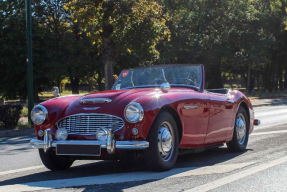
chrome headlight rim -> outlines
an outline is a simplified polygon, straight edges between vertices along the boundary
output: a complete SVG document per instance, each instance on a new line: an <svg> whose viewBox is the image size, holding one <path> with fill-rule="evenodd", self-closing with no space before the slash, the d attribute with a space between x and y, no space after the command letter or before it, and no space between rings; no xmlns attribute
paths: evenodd
<svg viewBox="0 0 287 192"><path fill-rule="evenodd" d="M130 123L136 123L142 121L144 115L144 111L142 106L139 103L135 102L130 102L125 108L124 113L125 119ZM129 107L132 107L130 106L136 107L139 111L139 117L136 119L130 119L128 118L126 113Z"/></svg>
<svg viewBox="0 0 287 192"><path fill-rule="evenodd" d="M39 125L43 124L47 119L48 115L48 111L44 106L39 104L40 105L36 105L32 110L30 115L31 119L34 124ZM43 111L44 115L44 119L40 122L34 122L36 121L32 119L34 119L33 117L33 113L36 108L38 108Z"/></svg>

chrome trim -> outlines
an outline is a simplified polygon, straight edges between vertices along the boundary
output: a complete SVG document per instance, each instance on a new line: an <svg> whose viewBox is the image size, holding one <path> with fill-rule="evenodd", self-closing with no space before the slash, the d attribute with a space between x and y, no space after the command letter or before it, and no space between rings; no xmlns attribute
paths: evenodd
<svg viewBox="0 0 287 192"><path fill-rule="evenodd" d="M96 110L100 108L101 107L85 107L82 109L87 110Z"/></svg>
<svg viewBox="0 0 287 192"><path fill-rule="evenodd" d="M44 140L32 139L30 142L30 146L33 148L39 148L44 149L45 153L48 149L53 148L57 148L57 144L65 144L67 145L71 144L75 145L100 145L102 149L103 148L106 148L109 154L113 154L114 153L116 149L137 150L141 150L145 149L149 147L149 142L145 141L115 141L114 135L112 131L113 130L109 130L107 139L106 141L90 140L64 140L62 141L52 140L51 134L51 130L49 129L48 128L45 132L44 136Z"/></svg>
<svg viewBox="0 0 287 192"><path fill-rule="evenodd" d="M44 135L43 146L44 152L45 152L51 147L52 143L51 129L47 129L44 131Z"/></svg>
<svg viewBox="0 0 287 192"><path fill-rule="evenodd" d="M89 98L87 99L83 99L79 102L82 104L84 104L91 103L89 104L93 103L91 104L102 103L110 103L112 100L108 98Z"/></svg>
<svg viewBox="0 0 287 192"><path fill-rule="evenodd" d="M246 139L246 134L247 130L246 125L246 121L244 115L241 113L239 113L236 120L236 128L235 126L237 138L239 144L242 145L243 145Z"/></svg>
<svg viewBox="0 0 287 192"><path fill-rule="evenodd" d="M231 99L227 99L227 103L233 103L235 102Z"/></svg>
<svg viewBox="0 0 287 192"><path fill-rule="evenodd" d="M195 109L199 107L195 105L194 105L190 106L184 106L184 109Z"/></svg>
<svg viewBox="0 0 287 192"><path fill-rule="evenodd" d="M125 107L124 114L126 120L130 123L136 123L142 121L144 115L144 111L142 107L139 103L132 101L134 102L131 102ZM133 105L137 107L140 111L140 116L138 120L129 120L126 116L126 112L127 108L131 105Z"/></svg>
<svg viewBox="0 0 287 192"><path fill-rule="evenodd" d="M124 120L120 117L108 114L102 113L80 113L72 115L71 115L59 120L56 124L58 128L66 128L69 134L78 135L91 135L96 134L97 130L103 127L105 128L109 128L114 125L114 121L109 124L108 120L106 121L102 121L101 119L102 124L99 124L99 122L97 127L96 128L95 123L90 124L90 118L91 116L95 116L97 117L91 118L91 121L96 121L96 118L101 118L99 117L108 118L112 118L117 119L120 125L118 128L113 130L114 132L119 130L123 128L125 124ZM85 123L87 124L82 124L82 125L76 128L73 129L77 131L75 131L72 131L71 126L73 126L73 124L71 124L71 119L70 122L67 122L68 125L66 127L58 125L66 119L75 117L79 116L83 116L88 117L89 121ZM79 129L80 131L80 128L88 130L87 133L82 132L78 132Z"/></svg>
<svg viewBox="0 0 287 192"><path fill-rule="evenodd" d="M47 119L48 117L48 110L42 105L39 104L35 106L32 110L30 115L31 119L32 119L32 113L35 108L40 108L44 113L45 117L44 121L39 124L35 123L33 120L31 121L33 121L34 124L39 125L43 124Z"/></svg>
<svg viewBox="0 0 287 192"><path fill-rule="evenodd" d="M164 121L161 125L158 134L158 144L159 154L162 158L163 161L167 161L171 158L174 148L174 139L172 127L170 123L166 121Z"/></svg>
<svg viewBox="0 0 287 192"><path fill-rule="evenodd" d="M163 93L165 93L169 92L170 88L171 87L169 83L162 83L160 87L160 88Z"/></svg>
<svg viewBox="0 0 287 192"><path fill-rule="evenodd" d="M107 131L107 135L106 146L108 154L114 154L115 152L115 140L114 135L112 129L108 129Z"/></svg>

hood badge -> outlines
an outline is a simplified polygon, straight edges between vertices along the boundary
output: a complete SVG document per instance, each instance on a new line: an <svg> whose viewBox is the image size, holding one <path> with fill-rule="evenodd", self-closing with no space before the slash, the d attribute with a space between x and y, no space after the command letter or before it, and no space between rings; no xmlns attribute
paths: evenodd
<svg viewBox="0 0 287 192"><path fill-rule="evenodd" d="M110 103L112 100L108 98L89 98L87 99L83 99L79 102L82 104L90 104L105 103Z"/></svg>
<svg viewBox="0 0 287 192"><path fill-rule="evenodd" d="M100 108L101 107L86 107L82 109L86 110L96 110Z"/></svg>

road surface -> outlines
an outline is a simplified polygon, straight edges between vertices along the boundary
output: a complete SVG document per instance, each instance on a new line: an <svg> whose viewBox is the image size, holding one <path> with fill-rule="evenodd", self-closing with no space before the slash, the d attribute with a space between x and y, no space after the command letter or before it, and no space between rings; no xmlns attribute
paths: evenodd
<svg viewBox="0 0 287 192"><path fill-rule="evenodd" d="M254 132L250 135L248 147L246 151L242 153L230 153L225 146L200 153L182 155L179 157L175 168L169 171L160 173L147 171L143 163L139 162L128 165L121 164L113 161L76 161L70 169L65 171L53 172L46 169L42 164L39 158L37 150L30 148L28 144L32 136L19 137L13 138L0 138L0 192L15 191L72 191L76 192L81 191L165 191L257 191L287 191L287 105L280 105L276 106L255 107L256 118L261 120L261 126L255 128Z"/></svg>

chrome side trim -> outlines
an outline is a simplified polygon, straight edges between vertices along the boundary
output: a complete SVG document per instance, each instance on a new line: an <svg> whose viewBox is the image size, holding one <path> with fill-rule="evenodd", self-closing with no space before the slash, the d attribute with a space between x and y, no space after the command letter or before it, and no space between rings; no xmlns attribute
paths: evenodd
<svg viewBox="0 0 287 192"><path fill-rule="evenodd" d="M90 103L88 104L104 103L110 103L112 100L108 98L90 98L88 99L83 99L79 102L82 104L86 104Z"/></svg>
<svg viewBox="0 0 287 192"><path fill-rule="evenodd" d="M190 106L184 106L184 109L195 109L199 107L195 105L194 105Z"/></svg>

